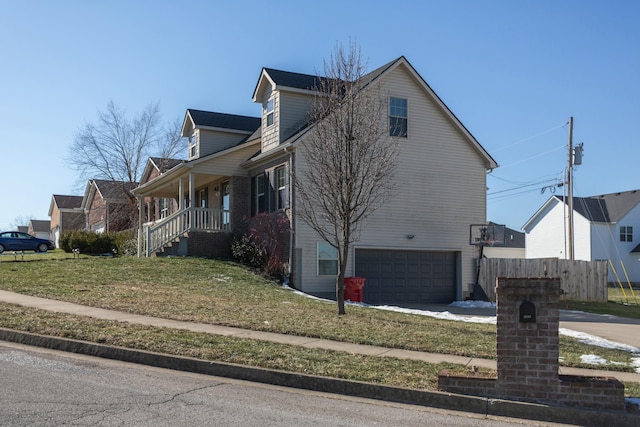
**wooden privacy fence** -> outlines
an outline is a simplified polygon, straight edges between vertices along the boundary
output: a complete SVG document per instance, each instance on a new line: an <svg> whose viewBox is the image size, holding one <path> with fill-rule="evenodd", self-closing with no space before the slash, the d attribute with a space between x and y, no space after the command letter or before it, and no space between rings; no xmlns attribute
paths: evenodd
<svg viewBox="0 0 640 427"><path fill-rule="evenodd" d="M581 301L607 302L608 297L607 290L608 268L608 261L576 261L553 258L530 259L482 258L480 262L480 269L479 282L491 301L495 301L495 285L497 277L523 278L556 277L561 278L561 286L564 293L562 298Z"/></svg>

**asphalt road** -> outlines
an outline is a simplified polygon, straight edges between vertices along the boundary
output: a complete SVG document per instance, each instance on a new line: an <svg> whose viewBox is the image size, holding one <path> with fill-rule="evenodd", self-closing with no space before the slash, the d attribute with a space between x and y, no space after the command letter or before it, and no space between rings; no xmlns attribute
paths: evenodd
<svg viewBox="0 0 640 427"><path fill-rule="evenodd" d="M503 426L528 424L526 420L515 420L477 415L297 390L161 369L0 342L0 425L18 426L25 425L51 426L56 425L213 426L422 426L428 425L449 426Z"/></svg>

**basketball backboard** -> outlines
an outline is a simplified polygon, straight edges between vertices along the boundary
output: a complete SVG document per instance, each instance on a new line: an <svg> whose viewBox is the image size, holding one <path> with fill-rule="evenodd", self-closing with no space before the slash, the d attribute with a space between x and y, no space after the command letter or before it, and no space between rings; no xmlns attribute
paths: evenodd
<svg viewBox="0 0 640 427"><path fill-rule="evenodd" d="M491 223L489 224L474 224L470 225L470 245L495 246L504 245L505 239L505 226Z"/></svg>

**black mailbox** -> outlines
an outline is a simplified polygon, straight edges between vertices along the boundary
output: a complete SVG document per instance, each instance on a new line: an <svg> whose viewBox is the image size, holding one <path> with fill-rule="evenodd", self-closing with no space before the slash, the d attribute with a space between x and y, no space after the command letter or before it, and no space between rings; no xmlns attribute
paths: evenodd
<svg viewBox="0 0 640 427"><path fill-rule="evenodd" d="M524 300L520 305L519 310L519 321L525 323L536 323L536 311L535 306L532 302Z"/></svg>

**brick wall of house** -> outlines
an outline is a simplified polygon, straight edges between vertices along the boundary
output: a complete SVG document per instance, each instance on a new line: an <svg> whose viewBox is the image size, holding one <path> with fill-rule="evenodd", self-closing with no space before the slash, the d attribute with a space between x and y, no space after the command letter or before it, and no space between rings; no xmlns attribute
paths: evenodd
<svg viewBox="0 0 640 427"><path fill-rule="evenodd" d="M231 230L233 230L234 234L239 235L246 233L247 229L247 219L250 215L251 199L251 181L250 177L233 176L230 181L231 201L230 205L231 215Z"/></svg>
<svg viewBox="0 0 640 427"><path fill-rule="evenodd" d="M188 233L188 252L189 256L216 258L231 258L230 247L231 233L219 232L193 231Z"/></svg>

